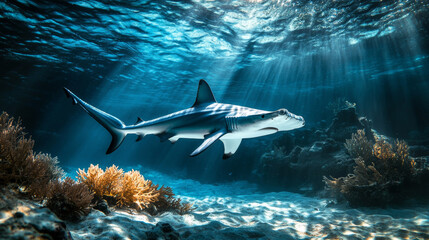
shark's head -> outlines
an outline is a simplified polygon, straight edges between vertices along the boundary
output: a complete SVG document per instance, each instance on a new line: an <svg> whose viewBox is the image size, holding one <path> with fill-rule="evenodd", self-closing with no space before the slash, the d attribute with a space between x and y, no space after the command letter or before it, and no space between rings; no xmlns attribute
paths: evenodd
<svg viewBox="0 0 429 240"><path fill-rule="evenodd" d="M290 112L286 109L283 108L276 111L269 112L265 111L261 113L249 115L241 118L237 119L238 128L242 130L263 131L271 130L272 131L286 131L294 129L303 127L305 125L305 121L302 116L298 116Z"/></svg>

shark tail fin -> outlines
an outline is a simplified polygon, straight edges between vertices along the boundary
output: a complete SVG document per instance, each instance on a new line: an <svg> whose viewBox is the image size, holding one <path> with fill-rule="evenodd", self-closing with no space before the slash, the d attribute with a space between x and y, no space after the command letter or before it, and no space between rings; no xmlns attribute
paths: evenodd
<svg viewBox="0 0 429 240"><path fill-rule="evenodd" d="M112 136L112 141L107 150L106 154L109 154L116 150L122 143L126 135L125 131L122 130L125 128L125 124L117 118L107 113L106 113L82 100L65 87L64 89L65 93L68 98L72 98L73 104L77 104L82 107L85 111L109 132Z"/></svg>

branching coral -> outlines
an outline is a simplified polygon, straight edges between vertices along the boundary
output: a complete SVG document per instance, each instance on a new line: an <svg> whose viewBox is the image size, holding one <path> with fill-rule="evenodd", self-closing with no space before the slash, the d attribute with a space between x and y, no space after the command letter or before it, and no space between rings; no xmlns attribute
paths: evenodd
<svg viewBox="0 0 429 240"><path fill-rule="evenodd" d="M352 157L357 158L359 157L365 159L370 159L372 154L372 147L373 143L372 143L366 138L364 130L358 130L357 133L352 134L352 138L351 139L347 139L345 144L344 144L349 153Z"/></svg>
<svg viewBox="0 0 429 240"><path fill-rule="evenodd" d="M158 200L152 204L155 209L155 212L160 212L171 211L169 210L175 211L179 214L182 215L194 210L193 205L189 203L182 203L180 198L176 198L174 197L175 195L170 187L168 187L162 186L158 191L160 196L156 199Z"/></svg>
<svg viewBox="0 0 429 240"><path fill-rule="evenodd" d="M405 141L396 140L393 146L383 139L376 139L375 143L368 141L363 130L359 130L356 134L353 134L351 139L347 140L345 145L351 156L355 158L356 165L354 169L354 173L344 177L327 179L329 178L324 177L324 181L329 189L339 196L343 196L348 200L351 205L384 205L399 200L400 196L399 192L403 191L405 184L411 181L419 171L416 167L415 160L408 155L408 146Z"/></svg>
<svg viewBox="0 0 429 240"><path fill-rule="evenodd" d="M69 176L62 181L54 181L50 183L50 190L48 196L48 200L46 206L54 212L59 218L68 220L73 221L79 220L83 216L90 212L90 204L93 198L93 196L86 185L82 183L78 183L72 180Z"/></svg>
<svg viewBox="0 0 429 240"><path fill-rule="evenodd" d="M157 190L158 185L153 185L150 180L145 180L139 171L131 170L133 171L126 172L120 179L118 186L116 190L116 196L118 200L118 206L136 207L139 209L144 209L148 207L150 203L152 203L156 201L160 193Z"/></svg>
<svg viewBox="0 0 429 240"><path fill-rule="evenodd" d="M30 138L25 137L24 129L21 124L21 120L15 121L14 117L10 117L7 113L3 112L0 116L0 185L6 185L11 183L15 183L22 188L32 196L37 198L41 198L45 197L47 188L45 187L51 180L55 180L61 177L63 174L62 168L58 167L58 162L57 158L53 158L48 154L34 154L33 151L34 141Z"/></svg>
<svg viewBox="0 0 429 240"><path fill-rule="evenodd" d="M91 165L87 171L79 169L78 172L78 181L85 184L97 197L101 198L114 197L116 205L120 207L130 207L142 210L146 210L153 214L165 211L174 210L181 214L183 214L192 210L192 204L182 204L180 199L175 198L171 188L162 186L160 189L158 185L153 184L151 180L146 180L139 172L134 170L124 173L122 169L120 169L114 165L108 168L104 171L96 165Z"/></svg>
<svg viewBox="0 0 429 240"><path fill-rule="evenodd" d="M63 181L59 180L64 174L63 170L58 166L58 159L47 154L39 153L35 155L33 151L34 141L30 138L26 138L20 119L16 120L4 112L0 116L0 185L14 185L18 187L31 198L41 200L47 199L47 206L53 210L59 217L67 219L74 216L81 216L87 212L92 196L88 189L85 185L75 183L72 179L67 178Z"/></svg>

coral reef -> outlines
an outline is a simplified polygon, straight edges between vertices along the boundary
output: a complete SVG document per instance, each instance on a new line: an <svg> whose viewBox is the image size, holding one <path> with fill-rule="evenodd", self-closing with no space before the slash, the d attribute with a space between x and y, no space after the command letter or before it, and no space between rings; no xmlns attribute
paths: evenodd
<svg viewBox="0 0 429 240"><path fill-rule="evenodd" d="M175 198L171 188L163 186L160 188L149 180L147 180L137 171L133 170L126 172L114 165L108 168L104 171L97 165L91 164L87 171L80 169L78 171L78 181L86 185L95 195L99 201L105 200L109 203L121 207L130 207L140 210L144 210L154 215L166 211L175 211L180 214L184 214L192 210L192 204L182 203L180 198Z"/></svg>
<svg viewBox="0 0 429 240"><path fill-rule="evenodd" d="M409 146L403 141L394 141L380 135L371 128L371 121L357 115L354 106L340 109L328 128L324 129L325 123L285 133L273 141L271 150L263 154L259 160L259 164L254 172L255 180L269 191L284 190L322 196L334 195L340 199L346 199L354 206L365 205L369 206L393 203L399 203L404 199L418 198L423 199L428 198L427 183L429 179L428 160L424 145ZM331 191L324 191L327 183ZM409 153L417 154L417 158ZM329 179L323 176L332 176Z"/></svg>
<svg viewBox="0 0 429 240"><path fill-rule="evenodd" d="M0 187L6 187L20 191L31 199L42 200L47 200L45 205L63 219L75 219L87 213L92 197L86 185L75 183L72 179L68 178L61 180L64 174L63 170L58 165L58 159L48 154L39 153L35 155L33 151L34 141L30 138L26 138L20 119L16 120L4 112L0 116Z"/></svg>
<svg viewBox="0 0 429 240"><path fill-rule="evenodd" d="M349 202L351 206L384 206L388 204L399 202L416 194L409 190L411 189L416 190L425 186L417 184L415 181L427 175L429 168L416 167L416 162L413 158L409 156L408 147L405 141L395 140L393 146L384 139L379 137L373 142L368 140L363 130L358 130L357 133L353 134L351 139L346 140L345 146L349 153L356 163L353 174L349 174L345 177L331 178L324 177L324 181L327 185L328 189L332 191L337 198L343 197Z"/></svg>
<svg viewBox="0 0 429 240"><path fill-rule="evenodd" d="M41 199L47 196L46 187L51 180L55 180L63 176L63 170L58 166L58 162L57 158L53 158L48 154L34 154L33 150L34 142L31 138L26 138L23 128L19 119L15 121L14 117L10 117L7 113L3 112L0 116L0 185L17 184L17 186L22 188L33 197Z"/></svg>
<svg viewBox="0 0 429 240"><path fill-rule="evenodd" d="M94 206L104 212L109 214L108 203L123 207L131 207L141 210L145 209L153 214L173 210L182 215L192 210L192 204L183 204L179 198L175 198L171 188L155 185L150 180L146 180L138 171L133 170L126 173L114 165L104 171L97 166L91 165L87 171L78 169L78 183L68 177L62 180L64 172L58 165L58 158L42 153L34 154L33 150L34 142L31 138L26 138L21 122L3 112L0 116L0 187L7 187L21 192L31 199L45 201L45 205L60 218L69 221L77 221L89 213L93 198Z"/></svg>

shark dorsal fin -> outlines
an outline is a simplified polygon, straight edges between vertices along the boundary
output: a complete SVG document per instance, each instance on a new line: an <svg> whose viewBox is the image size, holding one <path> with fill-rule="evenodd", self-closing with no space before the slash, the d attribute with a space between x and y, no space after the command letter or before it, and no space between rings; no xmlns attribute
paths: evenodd
<svg viewBox="0 0 429 240"><path fill-rule="evenodd" d="M206 81L202 79L199 81L199 85L196 100L192 107L199 106L197 105L208 103L212 103L216 102L215 98L212 92L210 87Z"/></svg>
<svg viewBox="0 0 429 240"><path fill-rule="evenodd" d="M144 121L139 117L137 117L137 120L135 124L136 125Z"/></svg>

